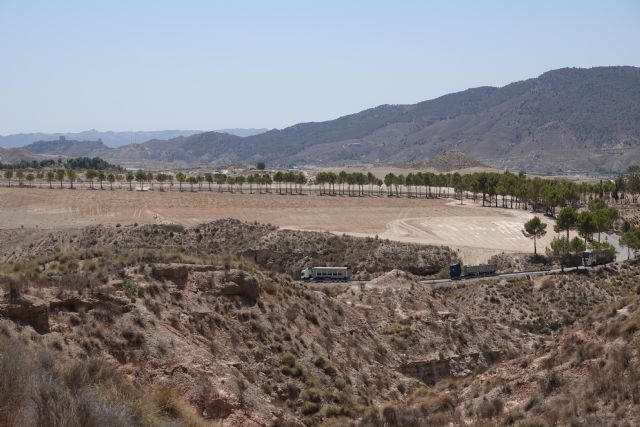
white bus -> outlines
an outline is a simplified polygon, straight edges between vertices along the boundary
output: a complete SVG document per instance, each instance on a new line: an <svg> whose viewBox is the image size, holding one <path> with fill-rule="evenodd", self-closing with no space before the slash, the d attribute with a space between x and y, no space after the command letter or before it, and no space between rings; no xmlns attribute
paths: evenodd
<svg viewBox="0 0 640 427"><path fill-rule="evenodd" d="M349 281L351 276L351 271L350 267L312 267L310 268L306 268L301 271L301 279L305 281Z"/></svg>

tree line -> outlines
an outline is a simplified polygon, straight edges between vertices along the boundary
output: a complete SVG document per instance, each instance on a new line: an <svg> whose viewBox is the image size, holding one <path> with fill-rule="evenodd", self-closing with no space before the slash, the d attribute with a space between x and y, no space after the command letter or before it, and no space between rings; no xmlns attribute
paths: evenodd
<svg viewBox="0 0 640 427"><path fill-rule="evenodd" d="M102 170L123 171L124 169L120 166L111 164L99 157L95 157L91 158L87 157L80 157L63 160L65 159L60 158L56 160L50 159L27 161L23 160L17 163L4 163L0 162L0 170L32 170L36 171L51 168L58 168L80 170L85 170L89 169L98 170Z"/></svg>
<svg viewBox="0 0 640 427"><path fill-rule="evenodd" d="M215 185L218 191L243 192L247 184L251 193L276 192L280 194L303 194L306 185L322 196L381 196L386 193L387 197L433 198L453 197L462 204L467 200L481 201L483 206L490 206L531 210L555 216L557 208L586 206L591 200L600 199L607 204L615 205L624 201L637 202L640 191L640 167L630 167L628 173L611 180L587 183L578 183L562 179L546 179L538 177L529 177L524 174L483 172L469 174L420 172L403 175L390 173L381 179L371 173L349 172L321 172L311 179L300 171L279 171L275 173L258 173L246 175L229 175L221 173L187 174L180 172L175 174L103 169L102 159L85 159L70 159L72 167L28 172L20 170L6 169L3 175L9 184L13 181L44 182L67 181L70 187L83 176L91 188L96 188L95 183L103 189L105 181L112 189L114 183L127 183L131 191L136 184L142 189L146 185L164 190L166 182L172 187L176 182L181 192L186 186L192 191L201 191L204 185L210 191ZM83 175L75 171L86 161L92 161L91 165L101 167L87 169Z"/></svg>

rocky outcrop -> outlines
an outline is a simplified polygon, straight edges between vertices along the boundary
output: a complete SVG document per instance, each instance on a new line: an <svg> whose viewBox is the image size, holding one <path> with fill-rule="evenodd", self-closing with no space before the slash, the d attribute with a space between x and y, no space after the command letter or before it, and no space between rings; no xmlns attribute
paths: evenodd
<svg viewBox="0 0 640 427"><path fill-rule="evenodd" d="M123 314L131 311L132 306L129 300L118 296L103 292L97 292L92 295L96 298L95 307L102 308L108 312L113 313L119 314Z"/></svg>
<svg viewBox="0 0 640 427"><path fill-rule="evenodd" d="M64 298L52 301L49 302L49 307L51 311L85 312L93 308L96 301L89 299L82 299L78 297L72 296L73 297Z"/></svg>
<svg viewBox="0 0 640 427"><path fill-rule="evenodd" d="M188 278L189 270L187 264L155 264L152 268L151 274L155 279L165 281L170 281L181 287L186 285Z"/></svg>
<svg viewBox="0 0 640 427"><path fill-rule="evenodd" d="M29 297L21 297L13 301L5 303L0 303L0 316L8 318L18 323L31 326L40 334L44 334L49 332L49 313L47 304L37 299Z"/></svg>
<svg viewBox="0 0 640 427"><path fill-rule="evenodd" d="M216 397L211 399L210 399L205 403L205 407L204 412L206 418L215 419L223 419L228 417L235 409L233 404L226 399L222 397Z"/></svg>
<svg viewBox="0 0 640 427"><path fill-rule="evenodd" d="M259 287L257 279L252 275L242 270L233 269L227 272L216 272L215 277L215 282L213 285L213 293L222 296L230 296L237 295L251 299L256 299L259 295Z"/></svg>
<svg viewBox="0 0 640 427"><path fill-rule="evenodd" d="M484 352L475 352L453 357L428 360L414 361L402 365L397 369L403 374L417 379L427 384L431 385L444 378L457 377L462 377L471 374L470 368L478 366L488 367L500 359L503 354L497 350L489 350Z"/></svg>
<svg viewBox="0 0 640 427"><path fill-rule="evenodd" d="M405 375L418 379L426 384L432 385L439 380L444 378L448 378L452 376L451 368L448 359L434 359L436 360L414 361L400 366L398 370Z"/></svg>

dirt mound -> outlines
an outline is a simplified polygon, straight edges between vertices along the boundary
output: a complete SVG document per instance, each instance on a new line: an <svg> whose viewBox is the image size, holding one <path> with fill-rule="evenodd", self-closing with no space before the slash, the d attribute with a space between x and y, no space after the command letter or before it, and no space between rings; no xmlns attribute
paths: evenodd
<svg viewBox="0 0 640 427"><path fill-rule="evenodd" d="M367 283L367 287L389 288L396 287L407 288L418 285L419 278L402 270L394 269L394 270L379 276Z"/></svg>
<svg viewBox="0 0 640 427"><path fill-rule="evenodd" d="M432 168L440 172L448 172L476 167L486 167L488 166L479 161L472 158L463 152L458 150L448 150L439 154L428 161L421 163L417 166L425 168Z"/></svg>

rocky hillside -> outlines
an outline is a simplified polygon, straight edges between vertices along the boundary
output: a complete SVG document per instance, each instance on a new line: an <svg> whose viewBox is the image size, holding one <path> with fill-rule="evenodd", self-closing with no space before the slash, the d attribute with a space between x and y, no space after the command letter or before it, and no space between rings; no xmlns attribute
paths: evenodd
<svg viewBox="0 0 640 427"><path fill-rule="evenodd" d="M86 250L96 247L107 248L113 250L158 249L197 254L227 253L248 260L271 270L284 272L297 279L301 270L308 266L344 265L351 267L355 278L366 278L395 269L401 269L422 275L436 274L456 259L455 253L447 247L403 243L372 238L361 238L344 235L340 236L328 233L281 230L273 226L255 223L247 223L232 219L223 219L188 229L179 225L131 225L119 227L90 226L77 232L57 232L42 236L27 238L4 236L5 241L16 243L5 245L0 251L0 260L16 261L54 253L65 250Z"/></svg>
<svg viewBox="0 0 640 427"><path fill-rule="evenodd" d="M51 141L38 141L25 146L23 149L33 153L41 154L60 155L71 157L98 157L107 155L111 150L101 140L93 141L82 140L84 141L74 140L59 139Z"/></svg>
<svg viewBox="0 0 640 427"><path fill-rule="evenodd" d="M93 227L79 233L13 240L0 268L0 426L42 425L54 417L64 425L166 425L316 425L404 426L481 424L486 425L635 425L638 420L636 399L638 363L638 265L625 263L569 275L528 279L488 279L425 287L413 274L398 270L387 271L366 282L350 284L300 284L269 262L295 262L300 256L265 258L241 256L250 248L269 247L269 239L285 243L295 237L302 258L328 249L319 233L276 235L271 227L223 221L190 229L154 227ZM376 239L341 240L342 254L375 252Z"/></svg>
<svg viewBox="0 0 640 427"><path fill-rule="evenodd" d="M502 312L505 303L517 302L512 313L525 312L533 305L541 304L539 313L549 320L555 318L546 329L552 339L531 341L533 347L508 360L495 364L484 372L451 381L442 381L431 388L415 392L406 399L388 403L368 420L371 424L396 426L445 425L538 426L569 425L610 425L633 426L640 421L637 401L640 391L638 384L640 321L637 274L639 266L625 263L600 269L589 274L541 278L529 283L523 282L511 289L494 285L496 293L488 292L489 302ZM464 296L478 302L478 296L472 293ZM532 288L521 294L523 284ZM509 318L499 314L502 323ZM511 293L506 299L504 292Z"/></svg>
<svg viewBox="0 0 640 427"><path fill-rule="evenodd" d="M272 162L277 158L285 162L309 163L354 162L390 162L423 161L449 149L456 149L490 165L539 172L577 169L590 170L619 169L639 160L640 122L640 69L632 67L603 67L588 69L562 69L544 73L540 77L511 84L501 88L485 87L471 89L413 105L386 105L327 122L301 124L278 131L272 131L244 141L237 151L241 156L263 157Z"/></svg>
<svg viewBox="0 0 640 427"><path fill-rule="evenodd" d="M123 161L140 161L178 162L204 164L210 163L227 164L243 160L234 154L235 147L244 139L230 134L215 132L208 132L167 140L154 139L142 144L130 144L111 151L105 156Z"/></svg>
<svg viewBox="0 0 640 427"><path fill-rule="evenodd" d="M35 154L27 150L18 148L9 148L7 149L0 147L0 163L11 164L18 163L22 161L42 160L48 157Z"/></svg>
<svg viewBox="0 0 640 427"><path fill-rule="evenodd" d="M281 130L275 130L243 138L221 133L211 132L176 138L165 141L155 140L142 144L133 144L105 151L86 142L88 152L67 152L53 142L47 149L40 146L31 148L51 154L99 156L115 162L140 162L151 161L197 163L254 163L261 160L276 165L304 164L323 165L346 163L418 163L427 161L448 150L457 150L490 166L530 172L621 171L631 164L640 162L640 69L633 67L599 67L588 69L566 68L547 72L536 78L513 83L500 88L484 87L470 89L413 105L384 105L326 122L301 123Z"/></svg>

